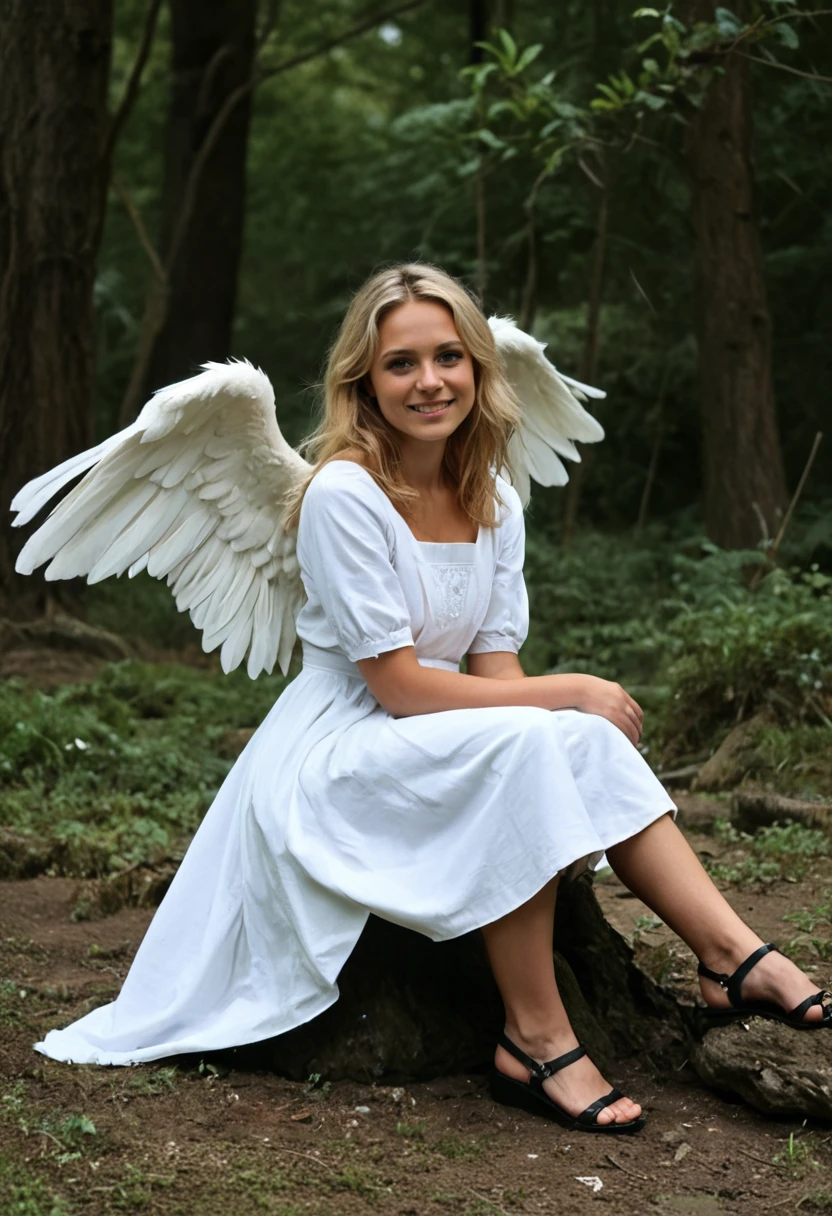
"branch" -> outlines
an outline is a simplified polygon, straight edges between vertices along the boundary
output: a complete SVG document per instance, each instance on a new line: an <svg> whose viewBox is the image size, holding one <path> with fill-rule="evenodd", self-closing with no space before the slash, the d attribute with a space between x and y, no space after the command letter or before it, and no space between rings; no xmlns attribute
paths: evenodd
<svg viewBox="0 0 832 1216"><path fill-rule="evenodd" d="M739 51L735 52L735 53L748 60L770 67L779 69L802 78L820 82L832 84L832 77L814 73L806 72L772 59L772 60Z"/></svg>
<svg viewBox="0 0 832 1216"><path fill-rule="evenodd" d="M396 16L424 5L430 0L404 0L406 1L393 6L364 20L341 34L326 40L310 51L300 53L261 71L259 80L266 79L315 58Z"/></svg>
<svg viewBox="0 0 832 1216"><path fill-rule="evenodd" d="M777 535L771 547L766 554L770 564L768 569L775 565L778 552L782 541L807 480L823 437L822 432L817 432L808 458L801 477L789 503ZM761 563L749 585L749 590L754 590L767 568Z"/></svg>
<svg viewBox="0 0 832 1216"><path fill-rule="evenodd" d="M105 168L105 176L109 176L109 166L117 140L137 98L143 73L153 42L158 16L161 8L162 0L150 0L141 41L121 99L111 120L105 143L103 161Z"/></svg>
<svg viewBox="0 0 832 1216"><path fill-rule="evenodd" d="M192 164L184 192L181 210L177 220L166 260L166 271L170 274L188 227L196 197L197 188L204 168L231 114L238 104L264 80L313 59L354 38L395 15L421 6L429 0L407 0L369 18L336 37L328 39L311 50L299 54L267 69L254 70L249 80L229 94L206 135Z"/></svg>
<svg viewBox="0 0 832 1216"><path fill-rule="evenodd" d="M256 52L259 55L272 33L278 27L283 0L270 0L268 10L262 28L257 37Z"/></svg>
<svg viewBox="0 0 832 1216"><path fill-rule="evenodd" d="M120 177L116 175L113 182L114 188L134 225L140 242L148 256L156 279L163 283L166 277L165 269L150 239L139 212L130 195Z"/></svg>

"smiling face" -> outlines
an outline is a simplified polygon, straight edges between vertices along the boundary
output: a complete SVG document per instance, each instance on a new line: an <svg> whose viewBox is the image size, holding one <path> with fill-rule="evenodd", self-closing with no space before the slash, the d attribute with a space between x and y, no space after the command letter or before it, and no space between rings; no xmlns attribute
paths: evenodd
<svg viewBox="0 0 832 1216"><path fill-rule="evenodd" d="M366 381L368 390L377 400L382 417L404 438L421 443L445 442L471 411L475 402L476 389L473 360L460 339L451 312L433 301L413 300L398 306L386 315L379 326L379 344Z"/></svg>

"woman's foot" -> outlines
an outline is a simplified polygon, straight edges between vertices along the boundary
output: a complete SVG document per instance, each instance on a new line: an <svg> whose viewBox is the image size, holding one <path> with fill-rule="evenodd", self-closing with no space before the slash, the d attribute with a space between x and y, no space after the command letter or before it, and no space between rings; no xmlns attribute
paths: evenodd
<svg viewBox="0 0 832 1216"><path fill-rule="evenodd" d="M549 1097L571 1115L577 1116L597 1099L606 1095L612 1088L588 1057L585 1056L546 1079L543 1084L543 1089ZM554 1059L578 1046L578 1040L571 1031L559 1037L524 1038L515 1026L506 1026L506 1035L522 1050L540 1063ZM641 1116L641 1106L624 1096L599 1112L595 1121L600 1125L629 1122ZM530 1075L528 1070L502 1047L497 1046L494 1064L498 1071L515 1080L528 1083Z"/></svg>
<svg viewBox="0 0 832 1216"><path fill-rule="evenodd" d="M763 956L754 966L742 982L741 995L743 1001L770 1001L780 1006L786 1014L791 1012L805 999L818 991L818 984L805 975L792 961L779 952L771 951ZM706 967L718 973L731 975L752 951L763 944L759 938L749 950L746 944L722 955L712 955L701 960ZM707 1005L714 1009L731 1007L727 992L715 981L700 976L700 988ZM817 1004L807 1010L804 1021L820 1021L823 1017L823 1009Z"/></svg>

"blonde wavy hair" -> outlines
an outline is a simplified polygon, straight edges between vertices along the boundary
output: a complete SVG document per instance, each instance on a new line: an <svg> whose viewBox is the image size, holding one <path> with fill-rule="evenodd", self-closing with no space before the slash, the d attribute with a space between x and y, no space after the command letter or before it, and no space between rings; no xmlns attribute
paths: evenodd
<svg viewBox="0 0 832 1216"><path fill-rule="evenodd" d="M508 467L507 446L520 420L520 406L505 376L490 327L479 305L460 282L439 268L428 263L416 262L392 265L373 274L354 296L329 354L325 373L323 421L300 447L314 468L295 488L285 504L284 528L296 530L303 498L310 481L323 466L346 451L360 454L360 461L400 513L407 516L420 495L402 479L398 434L386 421L362 384L377 353L380 323L388 313L406 302L422 300L440 304L449 310L464 347L472 357L476 389L474 408L446 442L443 467L448 483L456 487L459 504L471 520L488 529L498 523L493 501L497 495L493 471Z"/></svg>

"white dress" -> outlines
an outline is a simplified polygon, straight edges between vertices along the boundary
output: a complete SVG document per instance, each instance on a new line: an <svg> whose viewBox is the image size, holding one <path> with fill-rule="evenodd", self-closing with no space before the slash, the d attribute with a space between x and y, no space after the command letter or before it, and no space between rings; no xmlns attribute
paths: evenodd
<svg viewBox="0 0 832 1216"><path fill-rule="evenodd" d="M528 604L523 577L524 523L520 499L500 478L501 524L480 530L476 543L420 543L369 474L357 464L334 460L315 476L302 503L297 552L308 599L297 620L305 662L242 753L210 808L148 930L118 998L36 1044L45 1055L71 1062L121 1065L254 1042L287 1031L319 1014L338 999L337 978L371 913L441 941L489 923L523 904L557 873L581 859L591 859L675 807L625 734L599 715L524 707L462 709L394 719L374 699L354 663L412 643L422 665L457 670L465 653L519 650L528 629Z"/></svg>

